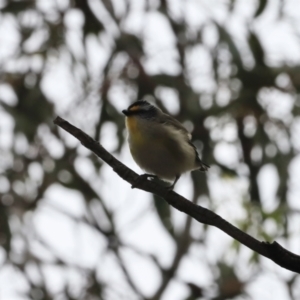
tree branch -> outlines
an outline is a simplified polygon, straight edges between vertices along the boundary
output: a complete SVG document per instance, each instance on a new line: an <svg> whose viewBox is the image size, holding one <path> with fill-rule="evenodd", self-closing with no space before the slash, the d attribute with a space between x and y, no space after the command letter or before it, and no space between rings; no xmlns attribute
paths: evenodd
<svg viewBox="0 0 300 300"><path fill-rule="evenodd" d="M287 250L276 242L271 243L261 242L234 226L213 212L207 209L193 203L173 191L170 191L164 187L154 182L145 180L139 182L136 188L153 193L163 198L168 204L181 211L187 214L199 222L205 224L217 227L224 232L247 247L261 255L270 259L280 266L300 274L300 256L297 255ZM136 184L139 175L127 167L108 152L96 141L79 129L58 116L54 121L54 123L78 139L81 143L83 145L112 167L115 172L123 179L131 184L131 185Z"/></svg>

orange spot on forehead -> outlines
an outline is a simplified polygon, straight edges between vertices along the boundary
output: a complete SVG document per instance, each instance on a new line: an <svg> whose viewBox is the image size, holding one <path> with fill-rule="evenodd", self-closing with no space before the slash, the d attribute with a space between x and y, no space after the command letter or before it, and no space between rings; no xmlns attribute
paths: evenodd
<svg viewBox="0 0 300 300"><path fill-rule="evenodd" d="M137 111L141 108L137 105L133 106L128 109L131 111Z"/></svg>

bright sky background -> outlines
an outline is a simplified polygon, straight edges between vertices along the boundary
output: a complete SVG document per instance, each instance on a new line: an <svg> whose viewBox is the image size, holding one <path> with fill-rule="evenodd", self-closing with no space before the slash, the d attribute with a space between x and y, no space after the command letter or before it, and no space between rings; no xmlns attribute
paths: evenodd
<svg viewBox="0 0 300 300"><path fill-rule="evenodd" d="M49 262L43 269L51 291L59 291L67 279L75 294L84 278L76 266L92 267L97 266L98 276L108 283L112 283L119 288L121 293L125 281L115 257L107 251L107 240L87 226L72 220L87 215L81 194L56 184L49 187L35 212L25 216L28 239L34 253ZM215 20L230 30L243 54L244 64L251 66L253 61L245 40L246 25L251 22L251 27L258 34L268 53L268 64L279 65L282 61L293 64L300 62L300 45L295 36L300 34L300 12L298 1L286 1L284 12L290 19L278 20L276 14L280 0L269 1L267 10L253 22L252 17L257 1L239 0L233 17L228 20L227 1L217 0L190 1L172 0L172 11L177 18L185 17L189 23L191 31L209 20ZM175 245L159 221L150 196L144 192L132 189L107 166L102 167L100 175L87 157L88 153L76 140L61 131L62 138L71 146L77 147L80 156L74 165L86 181L91 182L96 192L101 195L111 211L115 212L117 228L124 243L132 245L140 252L154 254L163 267L169 266L175 252ZM99 1L90 1L99 18L107 20L107 32L98 38L90 37L87 44L90 71L96 81L91 83L90 96L84 104L79 103L83 92L75 80L87 76L80 64L73 75L70 67L70 55L63 49L48 62L42 85L43 91L55 105L57 114L69 120L88 133L93 134L93 123L99 111L96 94L102 78L101 73L112 45L112 37L120 34ZM224 253L233 240L217 229L209 227L207 245L193 247L180 266L176 277L164 295L163 300L180 300L189 294L185 282L193 282L202 286L212 286L214 278L209 267L225 256L227 262L237 261L237 272L245 281L251 276L251 282L246 289L251 299L290 299L288 293L280 278L290 278L292 274L266 259L262 259L263 270L257 276L253 276L253 269L245 269L245 260L253 253L244 246L238 258L233 251ZM142 16L142 0L132 0L134 9L123 27L128 31L147 37L147 56L143 62L148 72L176 74L179 70L174 49L175 40L164 17L155 11ZM245 216L241 201L248 189L248 182L242 169L240 179L220 179L216 169L212 168L208 174L213 204L204 198L198 203L213 210L227 220L235 224ZM120 251L123 258L138 287L147 296L151 296L161 282L160 273L150 259L133 251ZM13 18L0 16L0 64L11 70L20 69L27 70L29 65L34 69L42 68L38 55L31 62L10 60L3 64L15 52L20 38ZM216 88L210 73L211 61L204 47L200 46L191 50L188 62L191 67L192 84L196 91L209 92ZM221 128L215 128L212 134L225 137L225 141L215 148L215 157L224 164L234 165L238 163L239 149L231 143L237 133L234 124ZM288 122L293 101L292 97L274 90L261 95L262 105L267 107L270 115ZM0 299L14 300L25 299L17 295L17 291L27 290L26 283L13 269L7 267L0 270ZM258 185L262 186L263 207L270 210L276 206L275 192L279 176L272 165L266 165L260 172ZM74 9L67 13L64 21L68 29L67 38L68 47L77 58L84 58L79 32L83 21L81 13ZM13 143L18 144L20 151L25 151L26 143L19 137L14 141L12 135L13 119L1 109L0 114L0 142L2 147L9 149ZM115 86L108 98L120 112L135 98L135 90L125 89L121 84ZM290 205L296 209L300 208L299 200L300 192L298 181L300 174L300 159L298 155L290 169L291 178L297 178L291 182ZM46 125L38 130L52 156L61 158L64 150L61 143L53 136ZM114 152L116 145L116 126L107 122L100 138L102 145L109 151ZM290 231L294 233L288 245L282 240L277 240L295 253L300 253L299 238L300 221L295 216ZM35 241L42 239L59 257L73 265L73 269L65 270L51 266L52 254ZM169 113L175 113L179 109L175 91L163 89L156 91L162 94ZM187 174L178 181L175 191L191 200L192 195L191 176ZM0 82L0 100L13 106L17 101L12 89ZM137 172L142 173L132 159L126 144L117 158ZM216 32L208 24L204 41L206 45L213 47L217 40ZM45 38L41 30L27 45L28 51L33 51ZM300 149L300 122L294 124L293 144L296 149ZM186 218L184 214L173 210L176 229L180 230ZM50 15L55 1L37 1L40 8ZM31 175L39 178L43 173L40 164L33 164ZM203 229L201 224L193 222L192 231L195 236L201 235ZM37 268L33 264L28 273L38 280ZM119 15L124 11L120 1L114 0ZM265 225L269 232L276 230L276 226L271 221ZM0 185L3 190L8 183L0 174ZM93 213L103 215L95 200ZM226 91L221 92L220 101L228 102ZM13 246L22 250L22 242L16 239ZM126 58L120 56L116 74ZM4 253L0 253L0 265L5 260ZM63 179L68 180L68 172L61 174ZM107 299L117 299L117 295L111 294ZM282 138L282 147L288 147ZM67 1L62 1L59 5L64 6ZM31 22L39 22L33 16ZM107 222L99 217L99 222Z"/></svg>

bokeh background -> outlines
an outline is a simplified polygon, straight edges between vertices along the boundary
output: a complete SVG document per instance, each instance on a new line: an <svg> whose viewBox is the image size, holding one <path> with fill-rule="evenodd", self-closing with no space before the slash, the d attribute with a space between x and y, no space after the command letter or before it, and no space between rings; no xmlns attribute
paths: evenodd
<svg viewBox="0 0 300 300"><path fill-rule="evenodd" d="M100 141L104 147L129 167L142 174L130 156L121 110L138 99L147 99L180 120L192 133L202 159L212 166L207 174L196 172L184 175L174 190L192 201L212 210L259 240L277 241L292 252L300 253L300 43L300 3L295 0L43 0L14 1L0 0L0 300L37 299L105 299L161 299L165 300L202 299L300 299L300 279L298 275L284 269L244 247L217 229L197 223L185 215L169 207L163 200L141 191L133 190L108 167L69 135L52 124L58 114Z"/></svg>

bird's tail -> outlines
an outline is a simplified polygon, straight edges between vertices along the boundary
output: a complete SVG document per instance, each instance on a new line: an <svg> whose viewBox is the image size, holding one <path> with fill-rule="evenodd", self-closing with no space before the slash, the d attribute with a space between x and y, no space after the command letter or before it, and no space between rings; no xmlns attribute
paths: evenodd
<svg viewBox="0 0 300 300"><path fill-rule="evenodd" d="M208 170L208 169L211 167L200 160L199 165L198 171L199 169L199 171L203 171L203 172Z"/></svg>

